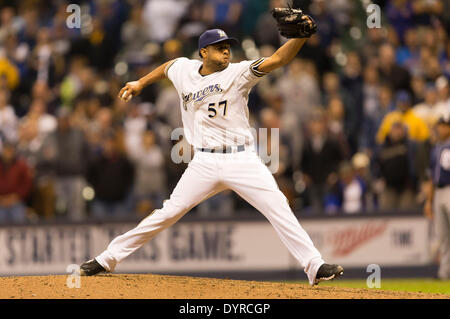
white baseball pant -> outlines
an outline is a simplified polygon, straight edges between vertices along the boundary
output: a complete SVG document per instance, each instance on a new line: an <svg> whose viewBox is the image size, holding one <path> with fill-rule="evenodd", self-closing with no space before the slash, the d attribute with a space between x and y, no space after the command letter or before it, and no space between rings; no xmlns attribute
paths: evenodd
<svg viewBox="0 0 450 319"><path fill-rule="evenodd" d="M438 272L438 277L441 279L446 280L450 279L450 186L442 188L436 188L435 190L433 203L434 219L434 225L439 245L440 260Z"/></svg>
<svg viewBox="0 0 450 319"><path fill-rule="evenodd" d="M143 220L133 229L115 238L108 246L96 259L106 270L112 272L118 263L134 252L160 232L176 222L191 209L204 200L228 188L234 191L263 214L271 223L281 240L292 254L300 263L308 277L310 283L313 284L318 269L324 262L319 252L306 232L301 226L289 207L287 199L279 189L274 178L255 151L246 150L241 152L229 153L218 153L196 152L192 160L183 174L169 198L164 203L162 208L155 211Z"/></svg>

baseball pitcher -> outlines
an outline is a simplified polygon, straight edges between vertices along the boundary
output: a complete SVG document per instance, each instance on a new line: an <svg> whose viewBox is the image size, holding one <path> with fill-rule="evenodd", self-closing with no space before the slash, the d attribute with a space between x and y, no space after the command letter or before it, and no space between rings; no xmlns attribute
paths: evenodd
<svg viewBox="0 0 450 319"><path fill-rule="evenodd" d="M269 221L282 241L304 269L311 286L325 280L330 280L343 274L343 268L338 265L326 264L310 238L301 226L288 205L287 199L279 189L274 178L255 151L254 142L249 123L248 100L249 91L263 77L272 71L289 63L297 54L306 41L316 30L316 25L312 18L298 9L276 8L272 13L277 22L281 34L290 39L270 57L230 64L230 47L238 42L219 29L208 30L201 35L198 42L198 48L202 61L188 59L183 57L168 61L137 81L129 82L120 90L118 97L126 101L139 94L144 87L157 81L167 78L172 82L180 97L180 106L185 137L195 150L193 158L169 198L164 202L163 207L154 211L133 229L115 238L102 253L95 258L81 265L81 274L89 276L104 272L113 272L116 265L162 231L176 222L191 209L204 200L226 189L233 190L263 214Z"/></svg>

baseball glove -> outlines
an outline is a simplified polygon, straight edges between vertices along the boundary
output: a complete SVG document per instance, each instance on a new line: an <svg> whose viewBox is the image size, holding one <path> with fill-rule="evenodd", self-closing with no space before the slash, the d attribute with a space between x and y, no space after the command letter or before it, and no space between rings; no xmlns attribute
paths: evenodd
<svg viewBox="0 0 450 319"><path fill-rule="evenodd" d="M274 8L272 11L272 16L276 19L278 28L281 35L287 38L308 38L312 36L317 30L317 26L315 22L309 15L303 14L302 10L298 9L286 8Z"/></svg>

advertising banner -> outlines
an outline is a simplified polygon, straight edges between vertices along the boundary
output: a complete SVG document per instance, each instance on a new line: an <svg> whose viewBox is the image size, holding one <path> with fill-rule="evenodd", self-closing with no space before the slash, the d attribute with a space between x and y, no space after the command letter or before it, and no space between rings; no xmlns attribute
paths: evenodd
<svg viewBox="0 0 450 319"><path fill-rule="evenodd" d="M171 273L188 272L253 271L280 271L297 269L301 267L280 240L271 225L265 220L251 221L189 222L181 222L162 232L118 265L116 272L158 272ZM428 225L427 220L421 217L392 218L310 219L301 222L326 261L340 264L346 267L359 267L374 263L383 266L413 266L430 264ZM69 264L79 264L100 254L115 237L135 227L136 223L118 224L46 225L0 227L0 275L51 274L64 274Z"/></svg>

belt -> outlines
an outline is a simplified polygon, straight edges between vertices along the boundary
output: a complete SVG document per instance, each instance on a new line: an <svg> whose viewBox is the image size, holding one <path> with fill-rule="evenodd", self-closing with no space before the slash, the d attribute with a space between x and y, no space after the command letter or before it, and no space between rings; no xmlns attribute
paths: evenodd
<svg viewBox="0 0 450 319"><path fill-rule="evenodd" d="M195 149L202 152L217 153L233 153L233 147L231 146L218 146L220 147L210 148L197 148ZM245 146L243 145L238 145L236 149L237 152L240 152L245 150Z"/></svg>

